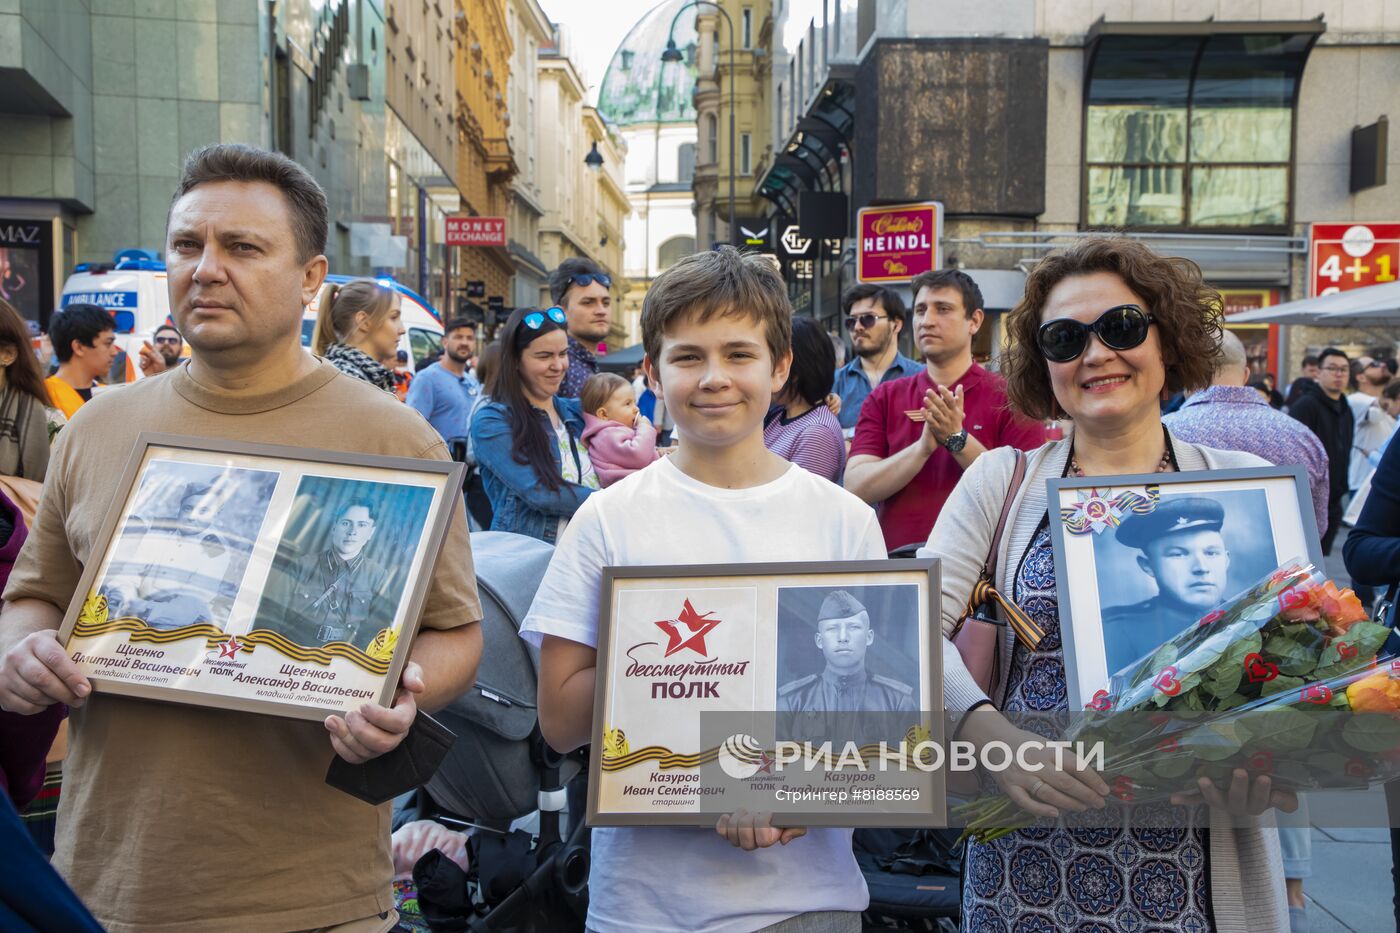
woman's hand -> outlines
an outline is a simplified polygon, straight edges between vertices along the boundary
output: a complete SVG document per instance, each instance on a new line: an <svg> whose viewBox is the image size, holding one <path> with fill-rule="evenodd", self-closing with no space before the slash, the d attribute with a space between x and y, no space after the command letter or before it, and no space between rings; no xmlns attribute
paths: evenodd
<svg viewBox="0 0 1400 933"><path fill-rule="evenodd" d="M414 866L427 853L436 848L466 871L469 866L466 834L451 830L431 820L421 820L408 823L392 833L391 846L395 880L411 878Z"/></svg>
<svg viewBox="0 0 1400 933"><path fill-rule="evenodd" d="M807 829L798 827L778 828L771 826L772 813L766 812L750 812L741 808L734 813L721 816L716 824L716 832L727 840L731 845L750 851L779 844L784 845L806 834Z"/></svg>
<svg viewBox="0 0 1400 933"><path fill-rule="evenodd" d="M1101 776L1066 748L1050 748L1043 737L1013 725L1002 713L984 706L969 713L960 734L980 749L992 742L1003 742L1011 751L1009 767L991 774L1002 792L1024 811L1035 816L1055 819L1064 811L1079 812L1104 807L1110 789Z"/></svg>
<svg viewBox="0 0 1400 933"><path fill-rule="evenodd" d="M1229 787L1223 792L1207 777L1198 778L1197 785L1199 790L1174 794L1171 798L1172 804L1189 806L1204 802L1213 808L1227 812L1236 817L1257 817L1267 810L1276 807L1286 813L1294 812L1298 806L1297 794L1290 790L1274 789L1270 778L1266 775L1255 776L1252 781L1245 769L1234 769Z"/></svg>

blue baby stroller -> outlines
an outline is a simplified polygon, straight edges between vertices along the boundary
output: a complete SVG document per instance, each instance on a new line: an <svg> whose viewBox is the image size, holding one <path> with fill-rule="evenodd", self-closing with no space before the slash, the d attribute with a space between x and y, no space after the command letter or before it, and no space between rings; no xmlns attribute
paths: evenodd
<svg viewBox="0 0 1400 933"><path fill-rule="evenodd" d="M421 909L433 930L552 932L584 929L589 868L587 833L581 814L570 814L565 826L566 788L584 769L583 753L561 756L548 747L539 731L536 705L539 652L520 638L518 632L554 550L534 538L499 532L472 533L471 544L483 609L483 662L473 689L434 715L457 735L444 762L402 816L408 819L434 819L453 829L471 831L470 870L465 872L433 851L414 867Z"/></svg>

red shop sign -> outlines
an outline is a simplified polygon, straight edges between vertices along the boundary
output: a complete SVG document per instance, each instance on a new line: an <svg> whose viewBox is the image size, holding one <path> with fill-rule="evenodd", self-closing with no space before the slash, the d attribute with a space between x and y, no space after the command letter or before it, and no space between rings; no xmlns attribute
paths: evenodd
<svg viewBox="0 0 1400 933"><path fill-rule="evenodd" d="M1400 223L1313 223L1310 229L1310 297L1396 281L1400 268Z"/></svg>
<svg viewBox="0 0 1400 933"><path fill-rule="evenodd" d="M450 216L445 219L445 244L449 246L472 246L503 247L507 246L505 217L457 216Z"/></svg>
<svg viewBox="0 0 1400 933"><path fill-rule="evenodd" d="M858 281L863 282L906 282L919 274L939 268L941 264L941 238L943 219L943 206L939 201L894 206L862 208L858 213Z"/></svg>

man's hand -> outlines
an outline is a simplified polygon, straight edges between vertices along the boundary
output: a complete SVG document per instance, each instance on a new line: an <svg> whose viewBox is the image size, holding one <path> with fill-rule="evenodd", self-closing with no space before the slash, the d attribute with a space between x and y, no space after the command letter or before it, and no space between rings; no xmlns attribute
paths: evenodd
<svg viewBox="0 0 1400 933"><path fill-rule="evenodd" d="M81 707L92 691L91 684L65 652L54 629L29 633L0 658L0 709L24 715L33 715L56 703L63 703L71 707Z"/></svg>
<svg viewBox="0 0 1400 933"><path fill-rule="evenodd" d="M842 407L842 401L839 395L830 392L825 399L825 404L829 411L834 415L839 415Z"/></svg>
<svg viewBox="0 0 1400 933"><path fill-rule="evenodd" d="M928 390L923 401L925 428L921 438L926 450L932 453L936 448L941 447L947 438L962 431L964 423L964 402L963 389L961 385L952 393L945 387Z"/></svg>
<svg viewBox="0 0 1400 933"><path fill-rule="evenodd" d="M144 341L139 351L139 364L143 374L148 377L164 372L166 368L164 358L154 351L150 343Z"/></svg>
<svg viewBox="0 0 1400 933"><path fill-rule="evenodd" d="M410 729L417 713L416 695L424 693L425 687L421 668L417 663L410 661L405 664L393 706L388 709L373 703L367 703L343 717L336 715L328 716L324 724L331 737L331 745L340 757L353 764L359 764L390 752L400 744Z"/></svg>
<svg viewBox="0 0 1400 933"><path fill-rule="evenodd" d="M742 808L733 813L720 816L715 830L733 846L749 851L779 844L784 845L806 834L807 830L799 827L779 828L771 826L772 813L766 812L750 812Z"/></svg>

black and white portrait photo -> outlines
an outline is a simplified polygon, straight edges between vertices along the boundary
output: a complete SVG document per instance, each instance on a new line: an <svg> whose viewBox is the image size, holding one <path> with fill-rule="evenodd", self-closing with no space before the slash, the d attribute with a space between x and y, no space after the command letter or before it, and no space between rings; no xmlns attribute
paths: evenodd
<svg viewBox="0 0 1400 933"><path fill-rule="evenodd" d="M340 641L365 651L380 631L391 628L404 595L407 576L423 534L434 493L432 487L309 475L302 478L257 611L253 628L276 631L298 645L313 648Z"/></svg>
<svg viewBox="0 0 1400 933"><path fill-rule="evenodd" d="M1114 675L1128 671L1174 637L1281 566L1295 562L1322 564L1321 548L1307 478L1300 466L1285 465L1121 477L1067 477L1050 481L1055 570L1070 708L1079 710L1101 689L1109 688Z"/></svg>
<svg viewBox="0 0 1400 933"><path fill-rule="evenodd" d="M266 514L278 476L276 472L198 463L154 460L147 465L135 492L131 509L112 548L112 556L97 589L107 600L109 616L141 619L155 629L168 630L207 622L224 629Z"/></svg>
<svg viewBox="0 0 1400 933"><path fill-rule="evenodd" d="M1264 490L1221 490L1209 496L1164 494L1153 512L1129 514L1116 529L1095 535L1095 544L1106 658L1109 672L1117 672L1143 657L1276 567L1267 499Z"/></svg>
<svg viewBox="0 0 1400 933"><path fill-rule="evenodd" d="M777 711L782 712L899 712L919 709L918 675L919 590L912 584L893 585L782 587L778 591L777 682Z"/></svg>

